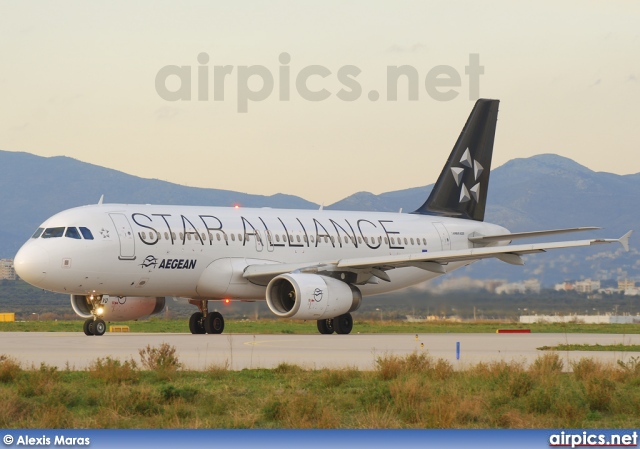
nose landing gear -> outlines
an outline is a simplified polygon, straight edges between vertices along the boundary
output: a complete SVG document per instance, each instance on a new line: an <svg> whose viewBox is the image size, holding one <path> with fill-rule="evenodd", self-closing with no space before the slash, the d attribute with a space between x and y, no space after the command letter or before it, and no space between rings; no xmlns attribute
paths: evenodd
<svg viewBox="0 0 640 449"><path fill-rule="evenodd" d="M102 319L98 318L89 318L84 322L83 329L85 335L90 336L102 336L106 331L106 323Z"/></svg>
<svg viewBox="0 0 640 449"><path fill-rule="evenodd" d="M93 295L86 297L86 299L90 312L93 316L84 321L83 330L86 336L102 336L106 331L106 325L104 320L99 317L103 314L102 303L102 296L98 295L94 296Z"/></svg>

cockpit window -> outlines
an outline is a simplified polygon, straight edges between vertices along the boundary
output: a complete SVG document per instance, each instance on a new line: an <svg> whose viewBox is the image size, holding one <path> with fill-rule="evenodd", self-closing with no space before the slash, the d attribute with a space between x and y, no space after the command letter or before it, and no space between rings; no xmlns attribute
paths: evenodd
<svg viewBox="0 0 640 449"><path fill-rule="evenodd" d="M35 238L33 239L39 238L42 233L44 230L44 228L38 228L32 236L31 238Z"/></svg>
<svg viewBox="0 0 640 449"><path fill-rule="evenodd" d="M94 238L91 232L88 228L84 227L79 227L81 233L85 240L93 240Z"/></svg>
<svg viewBox="0 0 640 449"><path fill-rule="evenodd" d="M65 228L63 227L56 227L54 228L49 228L45 229L43 235L42 233L42 238L55 238L62 237L64 233Z"/></svg>
<svg viewBox="0 0 640 449"><path fill-rule="evenodd" d="M77 228L73 227L68 227L65 233L65 237L76 239L81 239L80 233L78 232Z"/></svg>

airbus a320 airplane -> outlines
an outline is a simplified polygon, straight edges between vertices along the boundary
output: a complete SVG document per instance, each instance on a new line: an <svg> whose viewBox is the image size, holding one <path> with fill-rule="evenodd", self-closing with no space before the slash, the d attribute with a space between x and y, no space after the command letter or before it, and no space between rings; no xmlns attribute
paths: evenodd
<svg viewBox="0 0 640 449"><path fill-rule="evenodd" d="M477 101L430 195L423 205L411 214L317 210L295 210L108 204L103 203L63 211L46 220L20 249L13 262L20 277L34 286L56 292L70 294L72 307L85 321L84 330L87 335L104 335L107 321L138 319L162 311L167 296L186 298L200 310L190 317L189 327L192 334L219 334L225 329L222 314L209 311L209 302L225 300L266 300L271 311L278 317L316 321L321 334L349 334L353 328L351 313L360 307L363 296L388 292L432 279L480 259L495 258L510 264L523 265L522 255L554 249L618 242L627 250L630 232L620 238L509 245L512 240L598 228L576 228L513 234L499 225L483 223L499 101L483 99Z"/></svg>

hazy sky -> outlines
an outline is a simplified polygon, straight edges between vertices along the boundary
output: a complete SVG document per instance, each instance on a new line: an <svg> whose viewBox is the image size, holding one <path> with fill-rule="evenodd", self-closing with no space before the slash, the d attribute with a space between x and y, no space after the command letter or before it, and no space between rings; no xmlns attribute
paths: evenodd
<svg viewBox="0 0 640 449"><path fill-rule="evenodd" d="M224 2L202 1L92 1L56 2L4 1L0 3L0 149L47 156L64 155L143 177L156 178L188 185L266 194L284 192L327 205L357 191L384 192L434 183L473 105L466 67L474 53L485 70L479 77L479 96L501 100L493 168L511 159L551 152L567 156L594 170L623 174L640 172L640 2L629 1L386 1ZM156 75L167 65L191 66L191 101L167 101L156 92ZM262 101L249 101L246 113L238 112L247 67L259 65L274 77L273 91ZM449 102L433 99L424 85L430 69L444 65L460 75L459 87L440 87L442 92L452 89L459 94ZM387 66L411 66L419 76L418 101L409 101L406 77L398 85L398 101L387 100L386 79ZM331 95L323 101L310 101L296 89L296 78L312 65L323 66L331 74L310 76L306 84L311 91L327 90ZM361 72L352 78L363 90L357 101L342 101L336 94L346 86L337 75L342 66L356 66ZM232 66L224 86L224 100L214 101L214 66ZM281 100L281 87L283 66L289 73L289 101ZM250 90L261 91L264 80L256 75L247 81ZM164 83L170 91L182 87L176 74ZM207 70L208 87L198 79L199 66ZM199 64L198 54L207 53L210 61ZM369 99L371 89L380 93L377 102ZM206 101L197 100L200 91L209 93ZM278 60L282 53L290 54L290 62Z"/></svg>

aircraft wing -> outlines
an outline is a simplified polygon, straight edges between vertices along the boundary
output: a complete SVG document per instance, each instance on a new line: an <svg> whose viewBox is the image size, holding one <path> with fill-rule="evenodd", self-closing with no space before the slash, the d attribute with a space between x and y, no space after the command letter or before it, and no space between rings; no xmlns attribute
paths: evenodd
<svg viewBox="0 0 640 449"><path fill-rule="evenodd" d="M597 239L531 244L512 245L417 253L344 259L314 263L250 265L246 267L243 276L248 279L266 280L281 274L296 271L306 272L353 271L363 270L385 281L391 280L385 271L390 269L402 267L415 267L438 273L446 273L446 265L451 262L473 261L488 258L496 258L509 264L520 265L524 263L520 256L527 254L542 252L553 249L589 246L608 243L620 243L625 251L629 250L628 242L631 230L619 239Z"/></svg>

